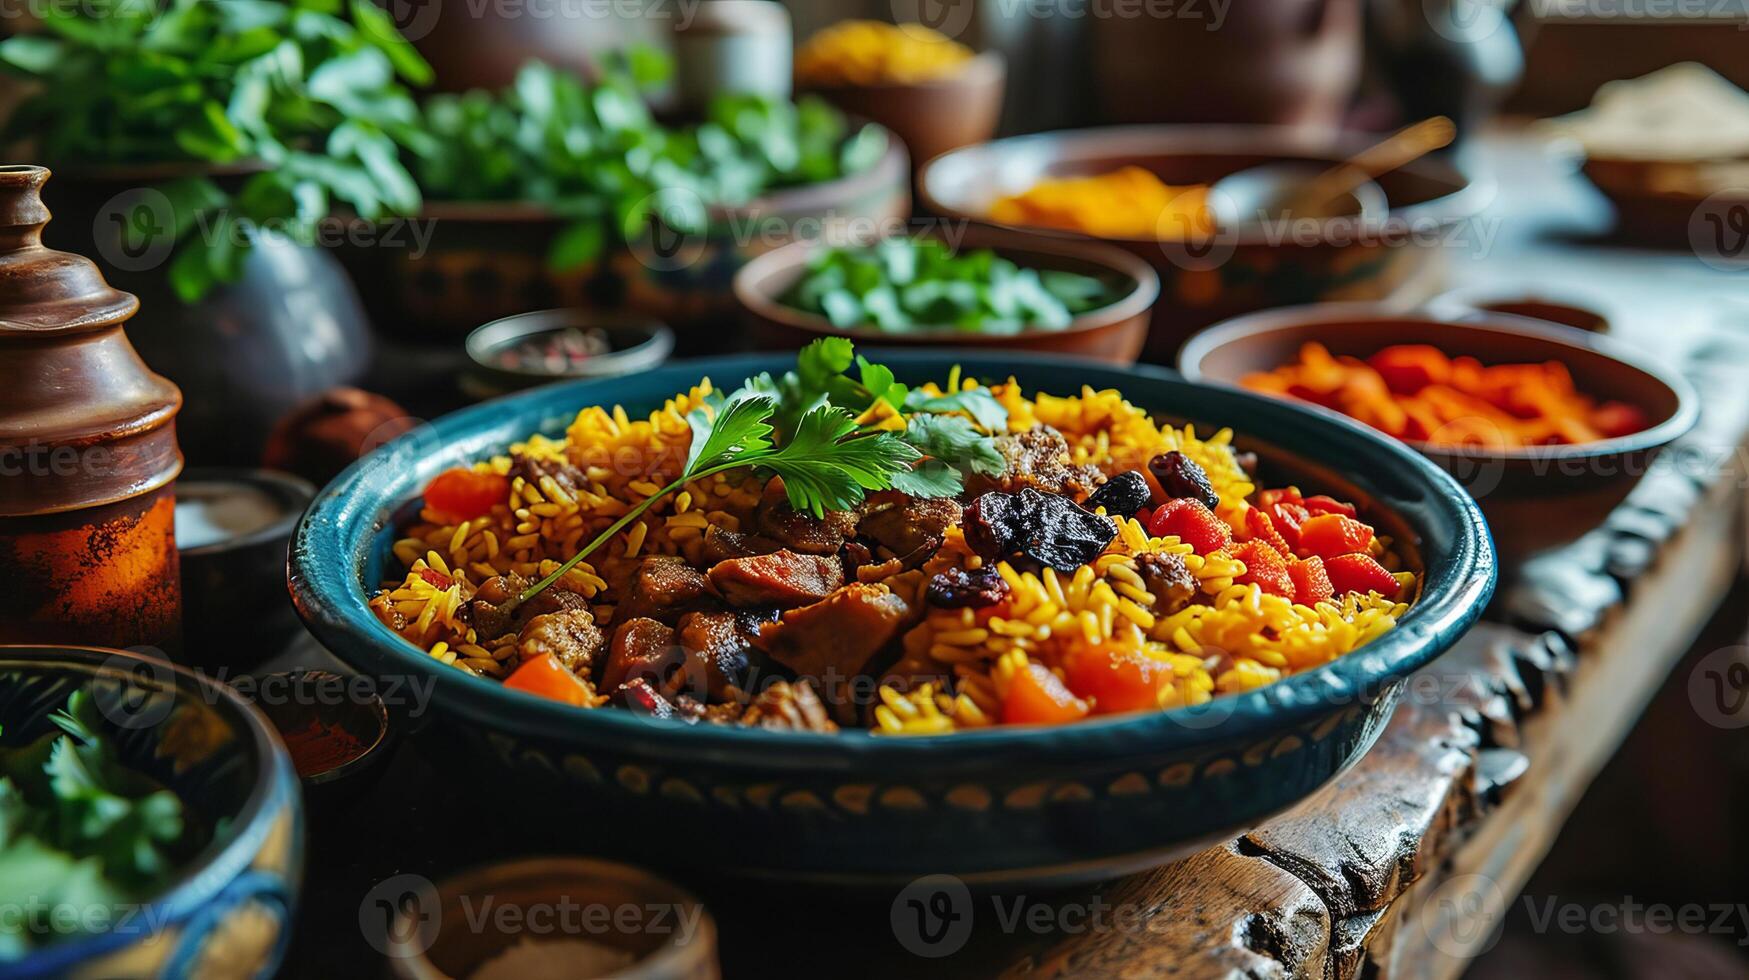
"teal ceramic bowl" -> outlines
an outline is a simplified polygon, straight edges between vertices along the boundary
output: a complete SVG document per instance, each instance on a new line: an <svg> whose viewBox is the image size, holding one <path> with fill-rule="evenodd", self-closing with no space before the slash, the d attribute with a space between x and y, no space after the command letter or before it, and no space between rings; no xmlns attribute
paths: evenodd
<svg viewBox="0 0 1749 980"><path fill-rule="evenodd" d="M93 977L176 978L198 976L237 980L274 976L288 943L301 879L303 830L302 803L292 762L264 716L231 689L161 660L114 649L0 645L0 740L8 746L28 741L51 729L49 716L63 707L72 691L86 689L97 704L124 762L175 792L189 811L216 828L212 841L176 873L168 889L131 909L81 909L107 918L85 920L109 923L105 930L59 938L11 961L0 957L0 978Z"/></svg>
<svg viewBox="0 0 1749 980"><path fill-rule="evenodd" d="M1414 452L1357 425L1249 394L1192 384L1160 369L1001 353L882 351L875 357L909 383L944 377L955 362L976 377L1018 379L1029 391L1111 387L1162 416L1232 426L1276 475L1354 495L1403 542L1412 541L1426 573L1421 597L1395 630L1347 658L1258 690L1193 709L1117 717L1054 728L1010 728L904 740L856 732L822 735L660 722L618 709L585 712L529 696L434 661L380 624L366 607L366 589L384 579L395 517L439 471L504 449L534 431L558 433L581 406L618 403L645 412L704 375L729 385L752 373L794 366L791 356L765 355L680 363L633 377L544 388L456 413L357 462L319 495L294 537L289 578L294 603L312 632L361 670L431 689L432 729L457 767L470 761L481 792L561 811L565 826L636 827L636 833L592 833L583 846L610 851L623 841L643 864L675 859L670 843L693 842L678 859L714 870L827 881L889 881L942 872L991 883L1098 878L1145 867L1244 830L1310 793L1367 751L1388 718L1407 676L1448 649L1478 616L1495 585L1492 546L1480 513L1455 481Z"/></svg>

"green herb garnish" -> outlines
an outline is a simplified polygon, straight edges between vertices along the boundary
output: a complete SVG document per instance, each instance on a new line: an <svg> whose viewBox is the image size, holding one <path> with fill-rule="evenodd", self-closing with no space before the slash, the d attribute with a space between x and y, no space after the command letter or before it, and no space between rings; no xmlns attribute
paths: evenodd
<svg viewBox="0 0 1749 980"><path fill-rule="evenodd" d="M548 264L559 272L586 266L612 244L639 240L654 218L685 234L708 231L708 205L745 203L774 188L829 180L869 168L887 148L884 131L871 125L852 130L838 111L812 97L794 104L741 94L717 99L703 124L678 129L657 122L644 102L645 90L669 76L671 66L665 54L639 46L604 58L598 78L590 83L537 62L524 66L511 87L497 94L480 91L433 97L423 115L433 138L415 163L425 195L441 201L533 201L573 221L552 244Z"/></svg>
<svg viewBox="0 0 1749 980"><path fill-rule="evenodd" d="M363 217L418 211L419 190L400 160L401 149L424 146L416 107L402 83L427 84L432 70L398 32L388 14L368 0L96 0L92 3L44 5L41 12L42 33L19 34L0 42L0 65L36 83L38 91L19 106L0 135L7 144L33 138L38 160L75 169L109 165L189 163L262 167L233 196L202 175L157 183L172 213L144 202L117 224L102 223L96 234L116 234L129 256L169 237L178 244L168 275L182 300L194 302L217 283L237 282L255 236L267 230L309 243L333 200L343 201Z"/></svg>
<svg viewBox="0 0 1749 980"><path fill-rule="evenodd" d="M753 467L782 479L791 508L821 517L829 510L848 510L858 505L869 492L891 489L922 497L951 497L963 490L963 474L1001 475L1006 461L995 448L993 434L1006 426L1006 411L985 388L932 397L898 383L890 369L856 356L850 340L822 337L799 352L796 369L777 378L761 373L721 400L687 415L693 436L682 475L637 504L552 573L523 592L516 602L526 602L546 589L661 500L692 481L741 467ZM878 403L907 418L903 432L858 422ZM847 374L854 363L859 377Z"/></svg>
<svg viewBox="0 0 1749 980"><path fill-rule="evenodd" d="M1023 268L987 249L958 253L937 241L890 238L865 248L824 250L811 259L805 276L780 297L783 304L827 318L836 328L872 327L895 332L947 328L980 333L1012 334L1028 329L1054 330L1066 328L1076 315L1111 304L1119 297L1116 289L1098 278L1065 271Z"/></svg>
<svg viewBox="0 0 1749 980"><path fill-rule="evenodd" d="M123 763L88 692L78 690L52 719L58 729L21 746L0 749L0 903L35 913L0 920L0 961L23 955L37 941L67 927L56 916L55 909L108 910L120 915L124 907L163 887L180 863L203 843L202 835L188 832L182 802L173 793Z"/></svg>

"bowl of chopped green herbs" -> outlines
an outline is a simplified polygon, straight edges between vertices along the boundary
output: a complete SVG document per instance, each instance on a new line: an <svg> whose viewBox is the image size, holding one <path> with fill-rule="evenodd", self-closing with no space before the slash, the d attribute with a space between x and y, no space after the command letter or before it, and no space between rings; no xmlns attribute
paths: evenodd
<svg viewBox="0 0 1749 980"><path fill-rule="evenodd" d="M116 649L0 645L0 911L0 977L113 976L272 976L284 954L301 876L302 806L291 761L264 717L235 690L159 659Z"/></svg>
<svg viewBox="0 0 1749 980"><path fill-rule="evenodd" d="M1118 249L1090 242L1042 241L994 230L970 229L956 240L934 235L890 236L864 244L837 246L814 241L794 243L751 260L735 277L735 292L750 329L765 346L795 347L822 336L835 335L887 346L1001 348L1073 354L1124 364L1134 363L1146 339L1149 313L1159 294L1158 276L1146 262Z"/></svg>
<svg viewBox="0 0 1749 980"><path fill-rule="evenodd" d="M911 213L907 155L903 144L880 126L852 120L816 96L793 102L743 94L723 95L697 121L678 123L657 117L645 97L669 70L664 57L636 48L604 56L591 80L534 61L524 66L508 89L432 96L421 106L419 126L429 136L409 163L425 202L416 220L350 237L340 251L378 328L415 339L455 339L484 322L537 309L564 307L641 312L679 326L681 346L710 334L683 328L734 310L730 278L748 258L834 220L903 221Z"/></svg>

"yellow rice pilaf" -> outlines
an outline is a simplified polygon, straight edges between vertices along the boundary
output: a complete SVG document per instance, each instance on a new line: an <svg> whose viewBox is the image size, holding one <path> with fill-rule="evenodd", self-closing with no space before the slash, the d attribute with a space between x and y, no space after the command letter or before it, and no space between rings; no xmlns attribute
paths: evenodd
<svg viewBox="0 0 1749 980"><path fill-rule="evenodd" d="M929 576L953 567L982 567L956 527L921 571L893 577L885 584L926 612L902 637L898 661L884 673L870 724L881 734L938 734L996 724L1012 676L1034 662L1062 675L1061 653L1070 642L1111 645L1169 665L1173 680L1160 691L1160 708L1202 704L1220 695L1250 690L1336 659L1393 628L1415 590L1415 578L1382 537L1370 549L1400 582L1396 596L1352 593L1308 607L1235 581L1247 567L1224 548L1200 557L1175 537L1152 537L1139 521L1125 518L1105 552L1073 573L1020 571L1003 561L995 566L1011 591L999 614L981 618L972 610L926 606L922 594ZM633 418L622 408L581 410L559 440L533 435L512 452L572 463L589 483L570 491L549 477L511 480L508 499L474 520L452 525L427 508L392 548L407 574L371 599L373 609L398 613L402 636L437 660L483 676L502 678L515 667L516 636L482 639L460 614L464 591L495 575L545 576L633 506L673 479L683 468L691 432L684 417L713 391L708 379L642 418ZM1065 436L1074 463L1094 465L1109 475L1144 468L1155 455L1176 449L1202 466L1221 502L1216 515L1241 528L1255 487L1232 451L1230 429L1201 438L1192 428L1161 425L1114 390L1083 389L1077 396L1025 395L1012 380L991 390L1008 411L1010 433L1048 424ZM589 598L596 622L612 630L615 566L651 554L681 555L698 565L706 527L749 528L763 485L748 472L733 471L699 480L657 505L564 579L563 587ZM1152 551L1181 555L1199 591L1190 605L1164 615L1137 570L1136 558ZM474 464L476 470L508 476L513 460L506 454Z"/></svg>

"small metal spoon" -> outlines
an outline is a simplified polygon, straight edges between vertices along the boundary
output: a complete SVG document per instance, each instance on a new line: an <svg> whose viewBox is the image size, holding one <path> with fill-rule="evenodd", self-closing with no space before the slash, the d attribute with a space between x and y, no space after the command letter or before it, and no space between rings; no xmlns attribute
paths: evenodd
<svg viewBox="0 0 1749 980"><path fill-rule="evenodd" d="M1439 115L1405 128L1330 168L1314 163L1287 161L1260 165L1235 172L1215 182L1210 188L1209 206L1220 228L1233 228L1280 218L1322 219L1357 215L1366 221L1382 218L1390 206L1384 190L1373 178L1396 169L1450 143L1456 134L1450 119Z"/></svg>

